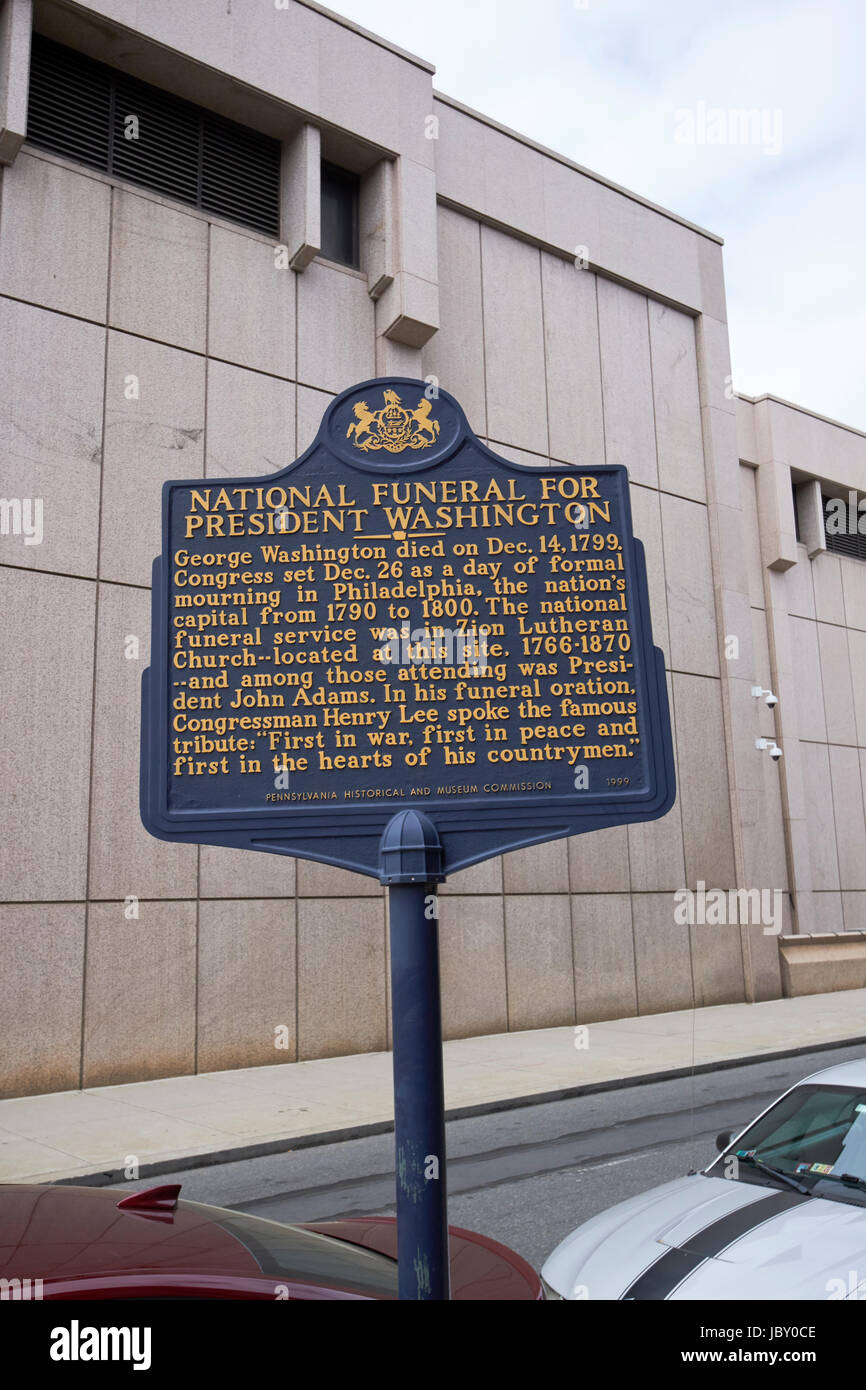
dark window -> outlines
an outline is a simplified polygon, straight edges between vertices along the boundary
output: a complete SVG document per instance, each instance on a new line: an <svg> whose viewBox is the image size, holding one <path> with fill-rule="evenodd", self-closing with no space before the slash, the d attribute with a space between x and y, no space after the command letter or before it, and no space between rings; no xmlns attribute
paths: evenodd
<svg viewBox="0 0 866 1390"><path fill-rule="evenodd" d="M27 139L33 144L272 236L279 236L280 143L35 34L32 49Z"/></svg>
<svg viewBox="0 0 866 1390"><path fill-rule="evenodd" d="M324 162L321 167L321 255L328 259L357 268L360 264L358 222L358 211L360 179L357 175Z"/></svg>
<svg viewBox="0 0 866 1390"><path fill-rule="evenodd" d="M866 561L866 501L857 499L856 494L846 494L838 498L822 497L825 534L828 551Z"/></svg>

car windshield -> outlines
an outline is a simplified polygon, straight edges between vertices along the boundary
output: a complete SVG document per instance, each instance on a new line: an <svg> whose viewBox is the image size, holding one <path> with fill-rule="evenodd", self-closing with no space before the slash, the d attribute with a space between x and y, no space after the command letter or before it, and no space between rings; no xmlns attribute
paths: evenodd
<svg viewBox="0 0 866 1390"><path fill-rule="evenodd" d="M315 1232L238 1212L186 1201L183 1205L205 1212L214 1222L244 1245L268 1277L311 1284L379 1298L397 1298L397 1263L381 1253Z"/></svg>
<svg viewBox="0 0 866 1390"><path fill-rule="evenodd" d="M820 1196L866 1202L866 1090L839 1086L809 1084L795 1087L738 1137L709 1170L725 1169L733 1155L747 1161L740 1164L737 1176L748 1181L767 1180L767 1172L749 1163L750 1158L795 1178L810 1190L820 1186Z"/></svg>

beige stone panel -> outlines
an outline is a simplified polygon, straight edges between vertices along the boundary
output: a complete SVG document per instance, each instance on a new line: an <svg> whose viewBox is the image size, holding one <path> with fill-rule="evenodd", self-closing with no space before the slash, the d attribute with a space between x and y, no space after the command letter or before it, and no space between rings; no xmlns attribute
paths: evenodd
<svg viewBox="0 0 866 1390"><path fill-rule="evenodd" d="M757 736L775 737L772 711L751 695L752 680L734 679L728 686L732 727L738 731L732 743L733 759L743 851L743 887L781 889L788 886L782 804L781 777L783 769L755 746ZM790 773L795 747L786 749L784 771ZM752 611L763 625L763 615L757 609Z"/></svg>
<svg viewBox="0 0 866 1390"><path fill-rule="evenodd" d="M497 455L531 468L547 469L549 465L549 460L547 456L529 452L493 439L481 441L488 445Z"/></svg>
<svg viewBox="0 0 866 1390"><path fill-rule="evenodd" d="M735 396L734 401L737 424L738 452L741 462L745 463L758 464L758 453L754 402ZM707 401L710 406L715 405L718 409L718 402Z"/></svg>
<svg viewBox="0 0 866 1390"><path fill-rule="evenodd" d="M274 243L212 224L210 231L208 324L208 351L211 356L282 377L293 377L295 373L295 299L296 275L288 268L277 268Z"/></svg>
<svg viewBox="0 0 866 1390"><path fill-rule="evenodd" d="M663 543L660 506L660 494L654 489L631 484L630 491L633 533L642 543L645 551L651 620L654 644L661 647L665 655L666 664L670 666L670 636L668 622L668 595L665 574L666 557Z"/></svg>
<svg viewBox="0 0 866 1390"><path fill-rule="evenodd" d="M4 452L0 456L0 496L10 503L9 521L4 520L7 534L0 533L0 564L95 578L97 562L100 470L96 465L70 463L66 470L51 464L36 463Z"/></svg>
<svg viewBox="0 0 866 1390"><path fill-rule="evenodd" d="M429 158L422 163L407 155L404 149L396 167L396 193L401 241L401 269L434 285L438 279L436 177Z"/></svg>
<svg viewBox="0 0 866 1390"><path fill-rule="evenodd" d="M378 334L376 341L376 374L380 376L397 375L420 379L428 375L423 366L422 349Z"/></svg>
<svg viewBox="0 0 866 1390"><path fill-rule="evenodd" d="M719 554L720 562L715 576L716 588L721 592L728 591L741 596L746 604L751 606L752 592L747 571L747 560L745 552L744 521L743 513L740 507L734 508L722 504L707 508L707 514L710 521L711 555ZM711 525L714 517L716 526Z"/></svg>
<svg viewBox="0 0 866 1390"><path fill-rule="evenodd" d="M738 433L741 437L740 458L755 461L753 410L751 403L738 399L733 389L728 330L726 323L716 320L705 312L694 321L698 353L698 366L702 400L707 406L734 415L737 420Z"/></svg>
<svg viewBox="0 0 866 1390"><path fill-rule="evenodd" d="M493 228L481 226L483 303L486 360L487 432L492 440L547 455L548 448L540 260L540 251Z"/></svg>
<svg viewBox="0 0 866 1390"><path fill-rule="evenodd" d="M298 901L298 1060L385 1050L386 1044L385 930L382 902L354 899L339 901L329 898Z"/></svg>
<svg viewBox="0 0 866 1390"><path fill-rule="evenodd" d="M797 563L784 573L782 579L788 612L792 615L815 620L816 614L812 564L805 546L797 543Z"/></svg>
<svg viewBox="0 0 866 1390"><path fill-rule="evenodd" d="M8 299L0 299L0 444L4 453L20 461L67 469L71 466L98 465L101 457L105 328Z"/></svg>
<svg viewBox="0 0 866 1390"><path fill-rule="evenodd" d="M637 893L632 896L632 908L638 1011L639 1015L693 1008L693 991L690 952L689 926L675 921L675 903L673 894Z"/></svg>
<svg viewBox="0 0 866 1390"><path fill-rule="evenodd" d="M491 131L475 118L437 100L434 107L442 122L436 151L439 197L473 208L531 238L551 244L573 256L577 244L588 246L592 263L625 280L647 286L663 297L700 309L702 282L697 250L706 239L578 169L568 167L501 131ZM714 311L720 307L724 318L723 296L715 283L720 277L720 261L704 276ZM538 193L538 171L542 176L541 197Z"/></svg>
<svg viewBox="0 0 866 1390"><path fill-rule="evenodd" d="M757 503L755 487L755 470L741 464L740 471L740 484L742 553L745 563L749 597L752 606L761 608L765 607L765 599L757 514Z"/></svg>
<svg viewBox="0 0 866 1390"><path fill-rule="evenodd" d="M597 285L606 453L606 463L626 466L631 481L653 487L658 487L658 476L646 298L625 287L600 277Z"/></svg>
<svg viewBox="0 0 866 1390"><path fill-rule="evenodd" d="M152 561L161 551L161 488L165 481L202 477L205 416L205 359L126 334L109 334L100 571L100 577L119 583L150 585ZM125 392L138 389L138 399L126 399Z"/></svg>
<svg viewBox="0 0 866 1390"><path fill-rule="evenodd" d="M833 802L829 760L829 750L826 744L802 742L800 748L802 761L805 798L808 809L807 829L813 888L816 892L838 890L840 883L835 829L831 810Z"/></svg>
<svg viewBox="0 0 866 1390"><path fill-rule="evenodd" d="M201 902L199 912L198 990L198 1071L209 1071L289 1062L296 1059L295 974L295 939L294 904L259 899L240 902Z"/></svg>
<svg viewBox="0 0 866 1390"><path fill-rule="evenodd" d="M657 292L660 298L667 298L696 309L703 306L696 252L704 238L629 197L623 197L619 189L598 186L601 231L600 258L615 276Z"/></svg>
<svg viewBox="0 0 866 1390"><path fill-rule="evenodd" d="M849 628L866 629L866 566L863 562L840 556L840 565L843 590L845 622Z"/></svg>
<svg viewBox="0 0 866 1390"><path fill-rule="evenodd" d="M367 875L311 860L299 859L296 866L297 895L306 898L373 897L382 896L384 890L377 880Z"/></svg>
<svg viewBox="0 0 866 1390"><path fill-rule="evenodd" d="M131 895L143 899L171 899L196 897L196 847L165 842L146 833L139 816L140 676L149 663L150 593L138 589L102 584L99 595L95 706L93 714L93 785L91 815L89 892L92 898L123 899ZM138 659L125 657L130 637L139 641Z"/></svg>
<svg viewBox="0 0 866 1390"><path fill-rule="evenodd" d="M476 192L471 205L482 208L503 225L520 229L535 228L542 240L545 236L544 221L545 206L544 177L545 160L527 146L484 124L472 122L476 127L472 142L476 144L478 161L474 172ZM483 202L479 201L478 193L483 193Z"/></svg>
<svg viewBox="0 0 866 1390"><path fill-rule="evenodd" d="M201 898L290 898L295 894L296 860L291 856L202 845L200 850L199 873L199 889ZM284 904L285 912L291 911L291 904Z"/></svg>
<svg viewBox="0 0 866 1390"><path fill-rule="evenodd" d="M577 1019L579 1023L634 1017L637 1013L637 1002L631 904L628 892L574 895L571 902Z"/></svg>
<svg viewBox="0 0 866 1390"><path fill-rule="evenodd" d="M698 879L704 880L710 888L728 888L735 884L734 858L720 682L690 675L674 674L673 681L680 795L687 885L693 886Z"/></svg>
<svg viewBox="0 0 866 1390"><path fill-rule="evenodd" d="M673 695L672 677L669 672L666 678L673 739L677 791L675 803L665 816L652 821L630 824L627 829L631 891L645 893L664 890L674 891L684 886L685 874L681 804L681 791L678 766L678 746Z"/></svg>
<svg viewBox="0 0 866 1390"><path fill-rule="evenodd" d="M797 725L800 736L808 741L825 742L827 737L827 725L824 710L824 697L822 687L817 625L807 620L791 617L788 624L793 670L792 686L796 691Z"/></svg>
<svg viewBox="0 0 866 1390"><path fill-rule="evenodd" d="M0 563L95 577L97 556L104 363L104 328L13 301L0 298L0 497L20 503L22 513L4 517L0 543Z"/></svg>
<svg viewBox="0 0 866 1390"><path fill-rule="evenodd" d="M715 589L719 631L724 636L720 660L722 675L729 680L736 679L754 681L755 659L753 648L753 613L746 592L719 583ZM736 646L728 640L733 636L737 639ZM731 574L731 578L736 582L737 575Z"/></svg>
<svg viewBox="0 0 866 1390"><path fill-rule="evenodd" d="M93 582L0 567L0 600L3 612L3 658L0 662L0 708L3 712L4 735L0 752L0 784L3 788L2 854L0 858L0 900L31 901L85 898L95 591Z"/></svg>
<svg viewBox="0 0 866 1390"><path fill-rule="evenodd" d="M504 888L505 893L533 893L548 894L568 892L569 886L567 840L561 839L532 846L506 854L503 858Z"/></svg>
<svg viewBox="0 0 866 1390"><path fill-rule="evenodd" d="M324 414L334 397L330 394L300 385L297 388L297 413L296 450L298 458L314 441Z"/></svg>
<svg viewBox="0 0 866 1390"><path fill-rule="evenodd" d="M503 857L498 856L481 861L451 875L439 888L440 894L494 894L502 892L503 872Z"/></svg>
<svg viewBox="0 0 866 1390"><path fill-rule="evenodd" d="M139 920L126 921L123 902L91 903L89 911L85 995L84 1044L84 1088L193 1073L195 1068L196 950L196 906L190 902L141 902ZM118 1167L130 1150L121 1132L117 1133Z"/></svg>
<svg viewBox="0 0 866 1390"><path fill-rule="evenodd" d="M208 381L205 473L207 477L264 476L290 464L295 457L295 383L219 362L209 361L207 367Z"/></svg>
<svg viewBox="0 0 866 1390"><path fill-rule="evenodd" d="M848 637L849 657L851 672L857 742L860 747L866 746L866 633L849 628Z"/></svg>
<svg viewBox="0 0 866 1390"><path fill-rule="evenodd" d="M630 825L627 832L628 838L631 887L633 892L652 892L667 888L672 891L684 885L685 875L682 823L677 802L662 819Z"/></svg>
<svg viewBox="0 0 866 1390"><path fill-rule="evenodd" d="M718 504L735 508L739 508L740 484L739 475L740 469L736 417L728 412L704 405L701 412L709 494Z"/></svg>
<svg viewBox="0 0 866 1390"><path fill-rule="evenodd" d="M508 990L508 1031L560 1026L575 1023L575 999L569 898L567 894L557 895L508 895L505 900L506 952Z"/></svg>
<svg viewBox="0 0 866 1390"><path fill-rule="evenodd" d="M840 882L842 890L866 890L866 827L858 752L856 748L830 745L829 750L830 778L832 790Z"/></svg>
<svg viewBox="0 0 866 1390"><path fill-rule="evenodd" d="M438 286L418 276L398 270L392 282L375 302L375 326L377 335L392 339L412 349L420 350L439 327L439 303Z"/></svg>
<svg viewBox="0 0 866 1390"><path fill-rule="evenodd" d="M818 622L817 626L821 673L828 742L856 745L857 739L847 633L845 629Z"/></svg>
<svg viewBox="0 0 866 1390"><path fill-rule="evenodd" d="M816 614L818 621L833 624L845 624L845 611L843 597L841 566L839 556L824 552L815 556L811 562Z"/></svg>
<svg viewBox="0 0 866 1390"><path fill-rule="evenodd" d="M723 261L723 249L721 245L703 236L696 237L701 290L701 307L703 312L722 323L727 323Z"/></svg>
<svg viewBox="0 0 866 1390"><path fill-rule="evenodd" d="M200 352L206 350L208 225L204 219L116 187L112 214L111 285L108 322L115 328Z"/></svg>
<svg viewBox="0 0 866 1390"><path fill-rule="evenodd" d="M669 659L671 668L699 675L719 675L718 643L707 513L706 506L662 493L660 498L670 638Z"/></svg>
<svg viewBox="0 0 866 1390"><path fill-rule="evenodd" d="M438 218L440 327L423 348L422 376L435 375L442 386L456 396L464 410L472 428L482 437L487 431L484 379L484 335L481 280L481 234L478 222L445 208L439 208Z"/></svg>
<svg viewBox="0 0 866 1390"><path fill-rule="evenodd" d="M357 273L343 270L317 259L297 279L298 357L297 373L299 383L337 394L354 383L375 376L374 305L367 292L366 278Z"/></svg>
<svg viewBox="0 0 866 1390"><path fill-rule="evenodd" d="M840 933L845 930L842 906L842 895L838 892L822 891L812 893L813 921L811 928L811 934L834 933Z"/></svg>
<svg viewBox="0 0 866 1390"><path fill-rule="evenodd" d="M439 928L443 1037L448 1038L467 1037L506 1032L508 1028L505 953L504 908L501 896L451 896L441 902Z"/></svg>
<svg viewBox="0 0 866 1390"><path fill-rule="evenodd" d="M691 952L696 1007L701 1007L740 1002L745 998L745 991L741 929L739 923L726 922L718 925L696 923L690 926Z"/></svg>
<svg viewBox="0 0 866 1390"><path fill-rule="evenodd" d="M628 892L630 886L628 833L626 826L616 826L572 837L568 841L570 883L573 894L584 894Z"/></svg>
<svg viewBox="0 0 866 1390"><path fill-rule="evenodd" d="M21 152L12 166L3 170L2 201L0 208L0 293L89 319L105 322L108 281L108 257L111 190L105 183L27 152Z"/></svg>
<svg viewBox="0 0 866 1390"><path fill-rule="evenodd" d="M657 446L659 488L701 502L706 501L706 488L695 341L694 319L653 300L648 302L650 343Z"/></svg>
<svg viewBox="0 0 866 1390"><path fill-rule="evenodd" d="M845 931L853 931L857 930L866 932L866 892L842 892L843 908L843 923Z"/></svg>
<svg viewBox="0 0 866 1390"><path fill-rule="evenodd" d="M760 685L762 690L774 690L770 660L767 630L767 616L764 610L752 608L751 612L753 685ZM776 720L773 708L766 704L766 697L752 697L750 689L749 697L754 703L757 716L757 736L776 738ZM751 746L748 751L751 756Z"/></svg>
<svg viewBox="0 0 866 1390"><path fill-rule="evenodd" d="M778 940L780 935L792 932L789 895L784 894L781 905L781 929L779 934L765 932L762 924L749 925L746 929L747 945L752 994L754 1003L780 998L782 994L782 986Z"/></svg>
<svg viewBox="0 0 866 1390"><path fill-rule="evenodd" d="M572 262L542 254L541 260L550 456L589 468L604 460L604 432L598 335L596 276Z"/></svg>
<svg viewBox="0 0 866 1390"><path fill-rule="evenodd" d="M557 246L573 258L581 258L595 265L602 264L607 249L601 229L599 201L592 196L591 188L584 179L573 170L554 159L545 158L542 163L545 220L548 244Z"/></svg>
<svg viewBox="0 0 866 1390"><path fill-rule="evenodd" d="M0 1098L78 1088L79 1080L85 909L84 903L41 903L30 905L0 905L0 934L4 946L0 956L0 1016L3 1020L3 1046L0 1050Z"/></svg>

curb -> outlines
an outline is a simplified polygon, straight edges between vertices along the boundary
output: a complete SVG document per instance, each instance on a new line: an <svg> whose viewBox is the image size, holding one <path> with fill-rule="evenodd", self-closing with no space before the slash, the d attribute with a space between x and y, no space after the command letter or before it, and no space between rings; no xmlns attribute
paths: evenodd
<svg viewBox="0 0 866 1390"><path fill-rule="evenodd" d="M449 1122L574 1098L601 1092L625 1089L788 1058L866 1044L865 1035L727 1058L698 1065L609 1079L520 1096L504 1098L446 1110L445 1119ZM154 1177L184 1169L195 1169L268 1156L280 1153L343 1142L393 1132L393 1120L385 1120L292 1137L244 1145L141 1164L138 1178ZM129 1181L122 1168L57 1179L47 1185L108 1186Z"/></svg>

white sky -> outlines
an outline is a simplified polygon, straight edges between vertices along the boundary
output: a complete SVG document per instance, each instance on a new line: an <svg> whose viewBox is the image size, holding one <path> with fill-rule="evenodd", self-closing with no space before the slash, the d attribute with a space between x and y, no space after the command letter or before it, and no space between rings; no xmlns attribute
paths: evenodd
<svg viewBox="0 0 866 1390"><path fill-rule="evenodd" d="M749 395L772 393L861 429L866 429L866 276L866 0L587 0L456 0L332 0L330 8L437 65L434 86L441 91L723 237L734 386ZM766 113L768 145L781 129L781 149L768 154L760 143L685 143L675 138L680 111L758 109Z"/></svg>

